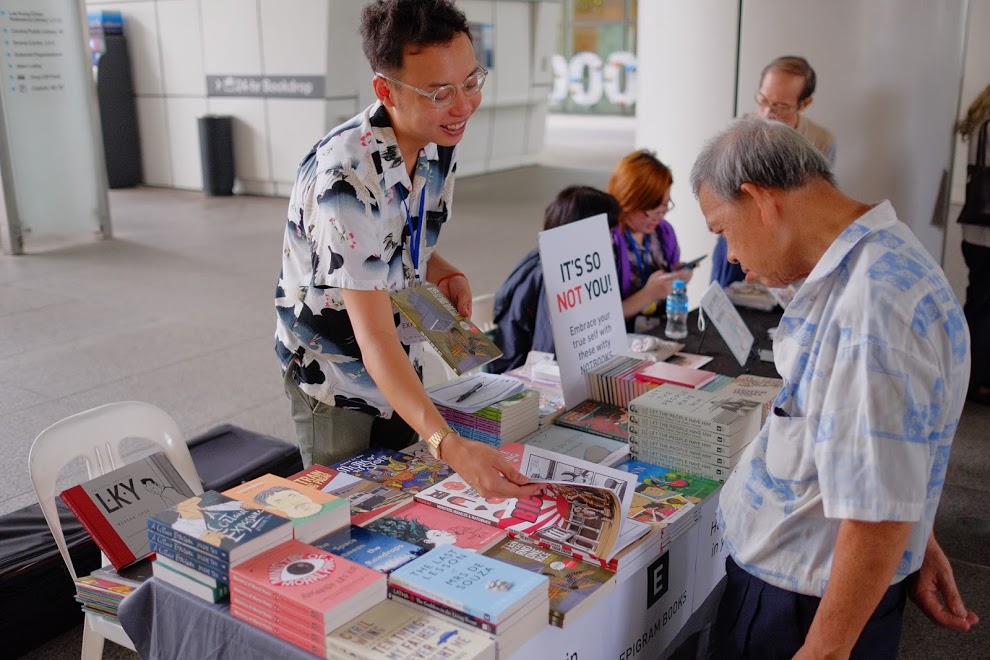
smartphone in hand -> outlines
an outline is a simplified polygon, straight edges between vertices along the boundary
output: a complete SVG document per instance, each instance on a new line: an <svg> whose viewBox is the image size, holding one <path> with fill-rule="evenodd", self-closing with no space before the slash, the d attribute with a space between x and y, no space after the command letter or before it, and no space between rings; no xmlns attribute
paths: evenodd
<svg viewBox="0 0 990 660"><path fill-rule="evenodd" d="M692 270L698 266L708 255L704 255L686 262L682 262L677 268L678 270L685 269Z"/></svg>

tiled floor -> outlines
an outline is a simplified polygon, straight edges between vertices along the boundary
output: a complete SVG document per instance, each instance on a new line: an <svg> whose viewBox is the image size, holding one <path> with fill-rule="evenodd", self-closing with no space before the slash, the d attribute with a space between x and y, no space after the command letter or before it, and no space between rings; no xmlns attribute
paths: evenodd
<svg viewBox="0 0 990 660"><path fill-rule="evenodd" d="M273 292L278 271L286 200L251 197L207 198L199 193L154 189L114 190L111 199L115 238L111 241L71 240L35 241L33 255L0 258L0 514L34 502L26 469L29 446L40 430L63 417L106 402L133 398L151 402L171 413L189 436L225 421L287 439L293 435L273 351ZM444 230L440 250L469 275L476 294L494 291L517 259L534 245L544 208L556 191L568 184L583 183L604 187L610 166L633 145L628 125L609 126L606 137L581 143L580 134L568 123L547 145L543 165L458 181L453 221ZM990 535L987 522L990 408L969 407L954 449L937 529L944 546L953 559L959 583L971 607L990 618ZM901 658L988 658L990 620L970 635L939 631L909 605ZM31 654L31 658L77 657L81 637L79 628ZM104 657L135 657L108 644Z"/></svg>

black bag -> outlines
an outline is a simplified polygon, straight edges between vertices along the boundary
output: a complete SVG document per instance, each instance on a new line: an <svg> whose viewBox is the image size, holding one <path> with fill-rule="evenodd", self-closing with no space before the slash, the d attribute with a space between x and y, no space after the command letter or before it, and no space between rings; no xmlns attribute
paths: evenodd
<svg viewBox="0 0 990 660"><path fill-rule="evenodd" d="M977 132L977 136L975 152L971 150L970 162L967 168L967 181L965 195L965 203L958 219L960 223L973 225L990 226L990 168L986 163L988 144L988 127L990 120L983 122Z"/></svg>

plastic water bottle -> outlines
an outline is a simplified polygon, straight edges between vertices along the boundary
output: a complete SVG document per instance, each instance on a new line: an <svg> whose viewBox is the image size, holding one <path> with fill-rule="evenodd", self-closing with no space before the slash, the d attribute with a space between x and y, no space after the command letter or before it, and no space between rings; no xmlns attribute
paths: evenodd
<svg viewBox="0 0 990 660"><path fill-rule="evenodd" d="M666 323L665 334L669 339L678 340L686 338L688 334L687 326L688 304L685 281L678 279L673 282L672 292L666 297Z"/></svg>

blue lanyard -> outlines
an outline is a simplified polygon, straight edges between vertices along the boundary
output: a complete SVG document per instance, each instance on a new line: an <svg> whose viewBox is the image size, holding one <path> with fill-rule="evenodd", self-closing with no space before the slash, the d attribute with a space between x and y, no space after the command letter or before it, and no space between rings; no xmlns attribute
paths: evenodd
<svg viewBox="0 0 990 660"><path fill-rule="evenodd" d="M407 223L410 230L410 252L413 265L415 281L420 282L419 266L419 262L422 232L424 224L425 201L426 195L426 187L425 182L421 189L420 193L418 222L414 224L410 213L408 204L406 200L406 194L401 183L396 185L406 213Z"/></svg>
<svg viewBox="0 0 990 660"><path fill-rule="evenodd" d="M641 279L640 286L645 285L649 274L646 267L645 260L649 253L649 241L650 237L648 234L644 236L644 244L641 252L639 246L633 238L628 228L625 231L627 239L633 249Z"/></svg>

